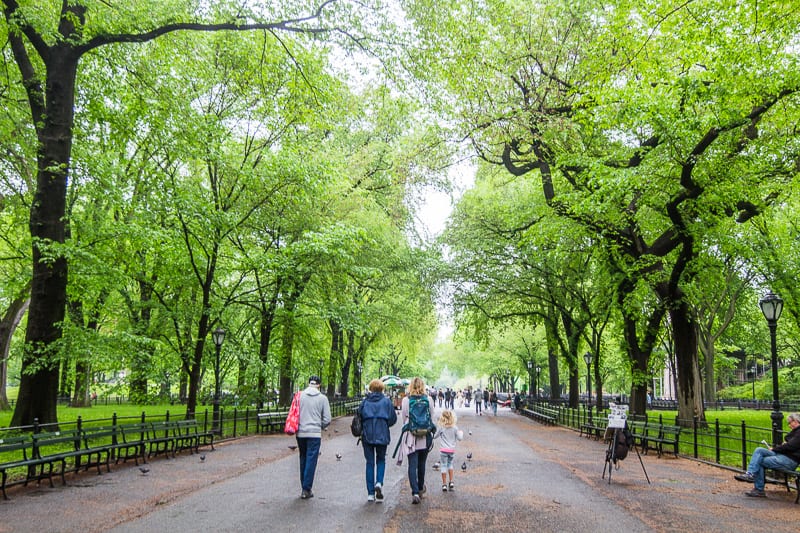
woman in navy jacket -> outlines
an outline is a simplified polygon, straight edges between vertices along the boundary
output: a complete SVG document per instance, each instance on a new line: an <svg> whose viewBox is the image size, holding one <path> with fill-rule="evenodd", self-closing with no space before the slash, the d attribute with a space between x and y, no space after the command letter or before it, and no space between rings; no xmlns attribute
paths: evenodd
<svg viewBox="0 0 800 533"><path fill-rule="evenodd" d="M387 448L390 442L390 427L396 423L397 415L390 399L384 395L384 383L377 379L373 379L369 384L369 393L359 407L362 419L362 445L366 462L366 482L369 502L383 502L384 496L382 491L385 469Z"/></svg>

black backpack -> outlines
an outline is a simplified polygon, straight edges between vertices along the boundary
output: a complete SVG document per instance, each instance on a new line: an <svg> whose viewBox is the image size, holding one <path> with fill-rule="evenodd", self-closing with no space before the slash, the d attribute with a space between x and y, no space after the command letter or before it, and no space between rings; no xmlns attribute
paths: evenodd
<svg viewBox="0 0 800 533"><path fill-rule="evenodd" d="M350 425L351 432L354 437L361 437L363 429L363 423L360 406L356 410L355 414L351 422L351 427Z"/></svg>

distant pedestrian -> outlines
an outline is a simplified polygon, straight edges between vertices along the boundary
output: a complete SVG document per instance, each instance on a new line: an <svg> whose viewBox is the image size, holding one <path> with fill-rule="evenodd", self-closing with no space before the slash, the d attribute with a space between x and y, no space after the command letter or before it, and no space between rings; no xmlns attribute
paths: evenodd
<svg viewBox="0 0 800 533"><path fill-rule="evenodd" d="M520 411L521 405L521 395L517 391L514 395L514 401L513 399L514 406L515 411Z"/></svg>
<svg viewBox="0 0 800 533"><path fill-rule="evenodd" d="M440 455L440 468L442 480L442 492L454 491L454 469L453 462L455 454L457 441L463 440L463 433L456 425L457 417L451 410L446 410L442 412L437 424L438 428L435 438L439 439Z"/></svg>
<svg viewBox="0 0 800 533"><path fill-rule="evenodd" d="M415 435L408 431L403 431L399 445L401 452L397 464L401 464L405 457L408 462L408 477L412 495L412 504L419 504L426 491L425 480L426 463L433 436L430 432L426 435ZM424 381L418 377L414 377L409 386L408 396L403 399L401 409L401 414L404 425L409 424L410 416L410 404L413 399L416 407L421 400L427 402ZM433 421L433 405L428 403L427 420Z"/></svg>
<svg viewBox="0 0 800 533"><path fill-rule="evenodd" d="M308 383L308 387L301 393L299 408L299 426L296 436L300 463L301 499L308 499L314 497L312 489L321 443L322 430L326 428L331 422L331 412L328 398L319 391L321 381L318 376L311 376Z"/></svg>
<svg viewBox="0 0 800 533"><path fill-rule="evenodd" d="M443 402L444 398L444 391L440 388L438 391L438 406L441 407L442 407Z"/></svg>
<svg viewBox="0 0 800 533"><path fill-rule="evenodd" d="M483 392L483 406L484 410L488 409L489 399L489 389L484 389Z"/></svg>
<svg viewBox="0 0 800 533"><path fill-rule="evenodd" d="M481 389L476 389L475 394L475 413L480 415L478 416L482 416L482 401L483 395Z"/></svg>
<svg viewBox="0 0 800 533"><path fill-rule="evenodd" d="M361 441L366 461L366 486L368 494L367 501L380 503L384 501L383 487L386 459L386 451L391 439L389 428L397 422L397 416L395 410L390 400L384 394L385 384L378 379L373 379L368 386L369 393L359 407L362 419L362 432Z"/></svg>
<svg viewBox="0 0 800 533"><path fill-rule="evenodd" d="M489 399L491 406L494 417L495 416L497 415L498 403L498 398L497 393L493 390L491 390L489 394Z"/></svg>

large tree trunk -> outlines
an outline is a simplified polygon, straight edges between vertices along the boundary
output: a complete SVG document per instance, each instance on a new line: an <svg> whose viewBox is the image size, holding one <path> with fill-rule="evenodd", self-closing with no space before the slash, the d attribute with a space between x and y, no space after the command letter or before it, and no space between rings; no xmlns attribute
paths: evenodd
<svg viewBox="0 0 800 533"><path fill-rule="evenodd" d="M29 293L30 285L28 284L10 304L5 313L0 321L0 410L6 410L10 409L10 405L7 395L7 366L12 336L29 305Z"/></svg>
<svg viewBox="0 0 800 533"><path fill-rule="evenodd" d="M269 352L274 323L275 313L277 302L277 289L273 294L267 307L261 311L259 330L259 365L257 381L257 403L260 410L264 406L264 401L267 397L267 375L266 371L269 359Z"/></svg>
<svg viewBox="0 0 800 533"><path fill-rule="evenodd" d="M41 91L19 35L11 34L12 49L25 79L31 81L31 85L26 85L31 103L33 123L37 124L38 152L37 186L31 206L29 225L32 238L32 255L33 265L31 295L18 401L11 422L12 426L32 425L35 419L40 423L57 423L57 400L59 380L58 358L54 351L61 336L60 324L64 321L67 295L67 260L60 253L53 256L48 249L53 244L62 244L65 240L65 214L67 178L71 152L75 81L78 56L66 48L52 47L46 59L47 75L43 101Z"/></svg>
<svg viewBox="0 0 800 533"><path fill-rule="evenodd" d="M702 399L701 387L702 381L697 353L697 333L695 325L687 305L682 302L670 309L670 318L672 324L678 375L678 419L684 424L688 424L696 416L705 423L705 416Z"/></svg>

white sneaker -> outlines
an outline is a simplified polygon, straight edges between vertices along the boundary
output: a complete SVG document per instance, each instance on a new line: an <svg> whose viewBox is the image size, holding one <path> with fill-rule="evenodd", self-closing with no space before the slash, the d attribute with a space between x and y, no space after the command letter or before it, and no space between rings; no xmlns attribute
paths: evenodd
<svg viewBox="0 0 800 533"><path fill-rule="evenodd" d="M376 501L381 502L383 501L384 497L383 498L382 488L382 484L380 483L376 483L375 486L375 493Z"/></svg>
<svg viewBox="0 0 800 533"><path fill-rule="evenodd" d="M368 494L367 501L370 502L374 502L375 500L375 496L371 494L369 496Z"/></svg>

